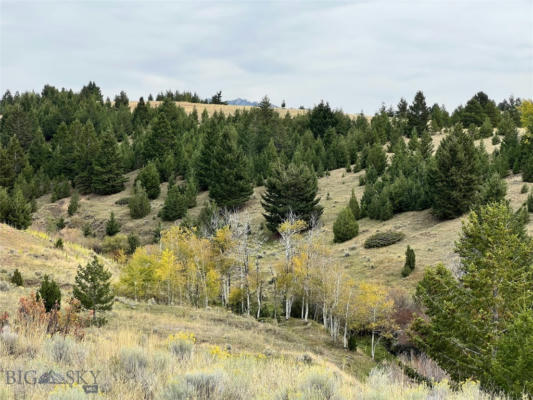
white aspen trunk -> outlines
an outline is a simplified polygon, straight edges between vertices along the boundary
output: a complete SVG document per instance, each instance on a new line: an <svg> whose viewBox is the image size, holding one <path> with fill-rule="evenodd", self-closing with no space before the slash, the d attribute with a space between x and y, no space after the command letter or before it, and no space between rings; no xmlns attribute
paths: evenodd
<svg viewBox="0 0 533 400"><path fill-rule="evenodd" d="M343 348L347 349L346 348L348 347L347 332L348 328L347 330L348 323L347 325L347 320L345 319L344 327L343 338Z"/></svg>
<svg viewBox="0 0 533 400"><path fill-rule="evenodd" d="M375 332L373 329L372 331L371 348L371 355L373 361L374 359L375 354L374 339Z"/></svg>

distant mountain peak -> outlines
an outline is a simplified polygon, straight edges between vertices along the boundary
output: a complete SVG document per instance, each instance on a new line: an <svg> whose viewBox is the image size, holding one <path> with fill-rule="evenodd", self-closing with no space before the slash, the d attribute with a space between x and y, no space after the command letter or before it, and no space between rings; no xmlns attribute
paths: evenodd
<svg viewBox="0 0 533 400"><path fill-rule="evenodd" d="M252 102L248 100L240 98L235 98L237 99L230 100L225 102L229 105L246 106L257 106L260 104L257 102Z"/></svg>

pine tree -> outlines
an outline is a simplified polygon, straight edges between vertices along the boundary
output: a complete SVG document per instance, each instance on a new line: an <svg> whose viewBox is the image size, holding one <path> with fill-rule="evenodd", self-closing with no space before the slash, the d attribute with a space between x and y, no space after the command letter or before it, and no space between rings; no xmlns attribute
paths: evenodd
<svg viewBox="0 0 533 400"><path fill-rule="evenodd" d="M84 194L87 194L91 192L93 187L93 179L95 172L93 168L94 156L100 152L99 144L93 124L89 120L82 129L82 134L77 141L76 146L76 175L74 179L75 186L78 191Z"/></svg>
<svg viewBox="0 0 533 400"><path fill-rule="evenodd" d="M32 209L31 205L25 198L20 188L15 188L11 197L8 204L8 209L6 215L4 219L6 223L18 229L25 229L31 224L32 220Z"/></svg>
<svg viewBox="0 0 533 400"><path fill-rule="evenodd" d="M431 157L433 153L433 143L432 138L428 131L424 129L419 145L419 149L422 156L425 160L429 160Z"/></svg>
<svg viewBox="0 0 533 400"><path fill-rule="evenodd" d="M61 297L61 293L58 285L54 280L50 280L48 275L44 275L44 278L41 284L40 288L37 293L37 300L42 299L46 312L50 312L54 308L60 309Z"/></svg>
<svg viewBox="0 0 533 400"><path fill-rule="evenodd" d="M145 189L149 199L155 199L159 196L160 192L160 183L159 174L155 165L153 162L151 162L141 170L136 179L136 181L139 181Z"/></svg>
<svg viewBox="0 0 533 400"><path fill-rule="evenodd" d="M358 201L356 197L353 188L351 194L351 195L348 206L352 212L353 216L357 220L361 218L361 213Z"/></svg>
<svg viewBox="0 0 533 400"><path fill-rule="evenodd" d="M418 91L415 96L413 102L409 107L408 112L408 128L410 133L414 127L418 132L422 132L427 129L427 125L429 118L429 110L426 105L424 94L420 91Z"/></svg>
<svg viewBox="0 0 533 400"><path fill-rule="evenodd" d="M174 221L180 218L184 217L187 211L187 199L185 195L181 193L178 186L174 184L169 190L162 209L161 212L161 218L165 221Z"/></svg>
<svg viewBox="0 0 533 400"><path fill-rule="evenodd" d="M174 147L175 139L172 131L172 127L164 112L160 112L152 123L152 128L144 146L144 156L146 160L152 160L163 157L168 151Z"/></svg>
<svg viewBox="0 0 533 400"><path fill-rule="evenodd" d="M506 180L502 180L497 172L495 172L487 179L486 179L481 188L480 195L480 204L487 204L493 202L499 202L505 199L507 191L507 185L505 181Z"/></svg>
<svg viewBox="0 0 533 400"><path fill-rule="evenodd" d="M280 223L285 220L291 211L298 219L305 221L309 227L313 219L317 221L323 211L323 207L319 205L320 198L316 197L318 190L317 178L307 166L291 164L286 168L280 163L274 166L271 176L267 180L265 185L266 189L262 197L261 203L265 212L263 215L267 222L267 228L273 232L276 232Z"/></svg>
<svg viewBox="0 0 533 400"><path fill-rule="evenodd" d="M122 174L122 170L121 161L116 140L113 134L105 131L102 135L98 152L95 156L93 164L92 191L97 194L106 195L113 194L124 190L125 179Z"/></svg>
<svg viewBox="0 0 533 400"><path fill-rule="evenodd" d="M68 215L70 216L74 215L77 211L79 206L79 195L77 191L76 190L72 192L72 193L70 201L68 208Z"/></svg>
<svg viewBox="0 0 533 400"><path fill-rule="evenodd" d="M533 182L533 154L529 154L523 163L522 170L522 177L524 182Z"/></svg>
<svg viewBox="0 0 533 400"><path fill-rule="evenodd" d="M454 218L463 214L476 202L480 189L482 176L485 171L480 171L479 155L471 137L465 133L459 124L441 143L435 155L435 163L431 165L429 173L429 187L431 191L432 206L434 214L441 219Z"/></svg>
<svg viewBox="0 0 533 400"><path fill-rule="evenodd" d="M134 195L130 198L128 203L130 211L130 216L135 219L139 219L144 217L150 213L151 208L149 200L145 190L140 182L137 182Z"/></svg>
<svg viewBox="0 0 533 400"><path fill-rule="evenodd" d="M150 117L149 113L150 111L149 106L147 106L145 102L143 97L140 97L139 101L133 112L132 121L134 126L138 126L145 127L149 122Z"/></svg>
<svg viewBox="0 0 533 400"><path fill-rule="evenodd" d="M202 146L197 160L195 169L196 173L196 176L200 190L207 190L213 181L213 177L214 169L213 170L214 153L219 141L219 137L218 128L212 124L209 124L202 138Z"/></svg>
<svg viewBox="0 0 533 400"><path fill-rule="evenodd" d="M248 164L245 156L241 150L237 147L235 128L229 126L223 129L220 141L215 152L213 162L213 180L209 192L209 196L216 202L218 206L233 209L240 207L248 200L253 192L253 188L251 182L248 171Z"/></svg>
<svg viewBox="0 0 533 400"><path fill-rule="evenodd" d="M516 343L523 343L524 337L508 336L517 326L517 322L523 315L524 310L532 311L523 305L533 302L533 277L531 267L533 263L532 239L524 233L524 225L516 223L516 218L509 206L503 203L492 203L470 214L463 226L461 236L456 245L456 252L461 258L458 274L461 278L457 280L452 272L443 265L426 269L425 275L416 290L416 298L425 308L425 319L416 318L412 326L413 338L417 347L425 352L450 374L451 379L456 382L474 379L480 381L481 387L494 393L502 391L513 398L521 398L525 387L533 389L530 380L531 363L516 364L516 358L500 363L509 357L508 346L500 346L509 339ZM512 355L531 354L530 344ZM505 376L504 381L498 380L500 376Z"/></svg>
<svg viewBox="0 0 533 400"><path fill-rule="evenodd" d="M115 235L119 232L121 227L120 224L115 218L114 212L112 212L111 211L109 220L106 223L106 235L110 236L114 236Z"/></svg>
<svg viewBox="0 0 533 400"><path fill-rule="evenodd" d="M406 277L411 274L414 270L415 269L416 259L414 250L409 246L407 246L406 253L405 252L406 257L404 266L402 272L402 277Z"/></svg>
<svg viewBox="0 0 533 400"><path fill-rule="evenodd" d="M490 117L486 117L484 121L479 130L479 134L481 138L488 138L492 136L493 134L493 127L491 123Z"/></svg>
<svg viewBox="0 0 533 400"><path fill-rule="evenodd" d="M15 285L18 286L24 286L24 282L22 276L22 275L18 269L14 269L16 270L14 271L10 281Z"/></svg>
<svg viewBox="0 0 533 400"><path fill-rule="evenodd" d="M530 213L533 213L533 193L530 193L528 196L526 204L527 204L527 208Z"/></svg>
<svg viewBox="0 0 533 400"><path fill-rule="evenodd" d="M114 298L111 290L110 283L111 273L105 269L95 256L92 262L89 262L84 268L79 264L75 281L75 285L73 289L73 296L80 301L83 308L93 311L93 323L97 323L97 312L108 311L112 309Z"/></svg>
<svg viewBox="0 0 533 400"><path fill-rule="evenodd" d="M367 169L372 166L376 171L378 176L383 174L387 165L387 159L386 154L381 145L376 143L369 149L367 158L366 159L366 163Z"/></svg>
<svg viewBox="0 0 533 400"><path fill-rule="evenodd" d="M357 236L359 228L358 225L350 208L344 208L338 215L334 223L333 228L334 238L334 242L339 243L344 242L351 239L356 236Z"/></svg>

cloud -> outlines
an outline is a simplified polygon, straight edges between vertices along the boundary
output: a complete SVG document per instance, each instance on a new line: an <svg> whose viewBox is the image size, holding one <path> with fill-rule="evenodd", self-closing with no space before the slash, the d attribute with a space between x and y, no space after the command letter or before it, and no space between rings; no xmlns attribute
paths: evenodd
<svg viewBox="0 0 533 400"><path fill-rule="evenodd" d="M110 2L16 2L3 0L0 4L0 90L40 90L45 83L77 89L90 80L96 81L108 97L126 89L131 99L168 89L193 90L205 98L222 89L224 98L245 97L255 101L267 93L275 104L285 98L289 106L311 106L323 99L348 112L373 112L383 103L396 104L401 97L411 99L418 88L424 90L429 102L445 103L449 110L464 102L478 90L483 90L498 101L511 94L529 98L533 92L533 3L527 0L502 2L454 1L264 2L167 2L120 1Z"/></svg>

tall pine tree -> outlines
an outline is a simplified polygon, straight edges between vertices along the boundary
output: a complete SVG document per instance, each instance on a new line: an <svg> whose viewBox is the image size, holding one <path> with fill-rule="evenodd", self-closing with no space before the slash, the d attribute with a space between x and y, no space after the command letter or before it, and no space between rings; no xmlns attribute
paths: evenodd
<svg viewBox="0 0 533 400"><path fill-rule="evenodd" d="M237 208L243 205L250 197L253 192L253 189L249 175L247 159L241 150L238 148L236 138L237 134L235 128L231 126L227 126L223 130L220 141L215 152L213 162L213 181L210 187L209 195L216 203L220 207L225 207L231 209Z"/></svg>
<svg viewBox="0 0 533 400"><path fill-rule="evenodd" d="M297 218L306 221L309 227L312 218L318 220L323 211L323 207L319 205L320 198L316 197L318 189L317 179L313 172L305 165L299 165L291 164L286 168L279 162L273 169L272 174L266 181L266 190L262 197L261 203L265 211L263 215L267 222L267 226L272 232L276 232L279 225L292 212Z"/></svg>

